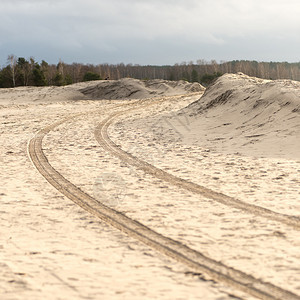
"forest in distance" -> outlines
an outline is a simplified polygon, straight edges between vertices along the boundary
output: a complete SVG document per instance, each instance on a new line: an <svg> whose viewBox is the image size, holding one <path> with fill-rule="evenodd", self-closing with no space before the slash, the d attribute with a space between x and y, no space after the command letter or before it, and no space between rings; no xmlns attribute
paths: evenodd
<svg viewBox="0 0 300 300"><path fill-rule="evenodd" d="M267 79L287 79L300 81L300 62L296 63L280 62L263 62L240 60L219 63L214 60L210 61L200 60L196 62L183 62L179 64L159 66L152 65L114 64L97 64L99 65L77 63L67 64L60 60L57 64L49 64L43 60L39 63L32 57L27 59L13 55L9 55L7 61L7 65L0 69L0 88L9 88L21 86L61 86L85 81L105 79L110 79L115 80L128 77L142 80L159 79L169 80L173 81L184 80L191 82L198 82L205 86L209 85L214 79L226 73L234 73L241 72L247 75Z"/></svg>

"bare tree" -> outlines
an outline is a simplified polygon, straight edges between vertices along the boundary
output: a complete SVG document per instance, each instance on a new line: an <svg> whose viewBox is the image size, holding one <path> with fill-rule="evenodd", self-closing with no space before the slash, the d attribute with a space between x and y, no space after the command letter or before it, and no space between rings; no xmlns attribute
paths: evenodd
<svg viewBox="0 0 300 300"><path fill-rule="evenodd" d="M17 66L18 72L21 78L21 79L23 86L25 86L27 82L27 79L29 75L29 63L25 58L21 57L19 57L17 62Z"/></svg>
<svg viewBox="0 0 300 300"><path fill-rule="evenodd" d="M11 69L12 77L13 87L17 86L16 85L16 73L17 57L13 54L12 54L8 56L8 61L10 65Z"/></svg>
<svg viewBox="0 0 300 300"><path fill-rule="evenodd" d="M59 64L58 62L57 69L58 73L62 75L63 77L64 75L64 65L65 65L63 61L60 59L59 60Z"/></svg>

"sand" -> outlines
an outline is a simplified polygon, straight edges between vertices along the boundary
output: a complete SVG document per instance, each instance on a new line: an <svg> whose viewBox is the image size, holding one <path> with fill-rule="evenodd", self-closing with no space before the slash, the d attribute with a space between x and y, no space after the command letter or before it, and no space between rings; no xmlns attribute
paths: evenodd
<svg viewBox="0 0 300 300"><path fill-rule="evenodd" d="M263 157L273 157L300 160L300 83L288 80L262 80L241 74L228 74L223 76L207 89L203 97L178 113L177 115L186 118L185 123L189 123L188 130L184 135L185 143L195 143L223 153L238 153L250 156Z"/></svg>
<svg viewBox="0 0 300 300"><path fill-rule="evenodd" d="M80 90L84 95L90 99L142 99L159 96L167 96L178 95L195 92L199 92L204 91L205 88L198 83L191 83L184 81L170 81L157 79L153 80L140 80L128 78L124 78L119 80L114 80L100 81L99 83L89 87L81 89Z"/></svg>
<svg viewBox="0 0 300 300"><path fill-rule="evenodd" d="M154 299L232 299L232 294L246 299L250 297L225 284L210 281L204 276L196 276L185 266L162 255L91 216L57 191L36 171L27 155L27 143L39 129L73 114L94 111L63 123L45 137L43 148L49 161L63 176L97 199L163 234L230 266L299 295L299 235L297 230L286 225L244 212L162 182L122 162L99 146L93 134L96 126L120 105L135 101L124 89L114 93L114 97L127 100L88 100L101 97L103 90L98 84L109 85L105 81L84 83L61 88L21 88L0 90L1 139L0 244L0 299ZM120 117L109 129L110 137L125 150L168 172L236 198L289 215L299 215L299 153L296 148L298 129L299 86L294 82L269 82L231 74L222 77L200 97L203 89L183 91L181 82L171 90L163 85L156 91L154 100L165 96L164 101ZM144 98L150 93L144 82L132 80L128 86L138 86L140 98ZM263 113L265 107L270 107L268 123L263 117L254 117L258 112ZM262 127L267 141L261 136L250 138L250 148L245 145L248 136L262 134L257 130ZM220 131L209 129L229 121L228 113L236 123L222 126ZM273 150L283 136L285 147L283 151ZM238 99L246 99L252 101L241 108ZM241 134L238 127L245 122L250 125ZM260 108L253 106L260 98L264 99ZM208 104L219 96L223 103ZM189 92L194 92L183 97L171 96ZM272 114L276 105L278 113ZM281 97L273 99L279 92ZM109 88L103 91L109 95ZM227 140L218 140L222 136ZM266 155L266 147L270 150Z"/></svg>

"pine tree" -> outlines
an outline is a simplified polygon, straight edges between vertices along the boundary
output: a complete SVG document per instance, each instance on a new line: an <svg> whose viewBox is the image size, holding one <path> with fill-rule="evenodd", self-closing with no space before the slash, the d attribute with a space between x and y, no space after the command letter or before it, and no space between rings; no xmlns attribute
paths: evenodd
<svg viewBox="0 0 300 300"><path fill-rule="evenodd" d="M33 70L33 81L35 86L46 86L47 84L47 82L43 72L41 69L40 65L36 63L36 64Z"/></svg>
<svg viewBox="0 0 300 300"><path fill-rule="evenodd" d="M198 72L194 69L193 68L191 75L191 82L198 82L199 76L198 77Z"/></svg>

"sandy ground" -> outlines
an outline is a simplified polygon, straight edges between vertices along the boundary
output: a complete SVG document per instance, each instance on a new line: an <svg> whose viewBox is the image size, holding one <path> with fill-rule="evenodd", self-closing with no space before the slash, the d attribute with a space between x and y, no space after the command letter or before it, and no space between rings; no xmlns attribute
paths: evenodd
<svg viewBox="0 0 300 300"><path fill-rule="evenodd" d="M48 184L32 165L27 154L27 142L40 129L71 114L93 111L93 113L65 122L46 136L43 146L49 161L62 175L85 191L103 202L163 234L179 241L221 262L300 295L299 276L299 234L297 230L286 225L226 206L174 186L170 186L124 163L103 150L97 143L94 136L94 130L98 123L115 110L117 105L131 103L132 100L79 101L89 96L81 94L80 89L95 87L93 83L61 88L22 88L0 91L1 138L0 243L0 299L139 299L143 298L176 299L231 299L238 296L244 299L252 299L230 287L210 281L205 276L193 275L188 268L167 258L93 217L78 207ZM251 149L230 151L227 143L222 148L215 140L213 144L203 142L214 138L214 132L205 131L210 137L202 140L189 120L191 112L182 116L182 109L199 99L200 93L184 97L168 97L162 102L118 119L110 128L110 137L125 150L168 172L236 198L289 215L299 215L299 181L300 163L292 146L286 148L290 155L264 155L265 145L256 147L251 157ZM205 115L205 119L218 125L219 118Z"/></svg>

